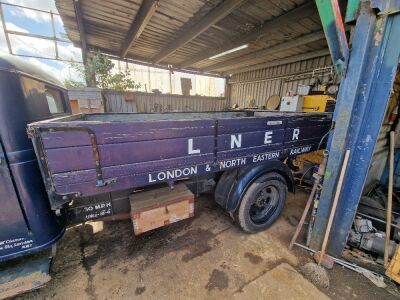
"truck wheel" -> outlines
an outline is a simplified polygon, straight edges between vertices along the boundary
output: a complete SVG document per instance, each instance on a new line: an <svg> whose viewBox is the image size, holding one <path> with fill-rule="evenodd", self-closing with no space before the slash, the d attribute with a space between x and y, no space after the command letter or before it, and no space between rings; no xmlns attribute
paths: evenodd
<svg viewBox="0 0 400 300"><path fill-rule="evenodd" d="M274 223L279 216L283 209L285 204L288 189L285 179L277 173L268 173L260 177L249 186L242 199L239 208L236 212L236 219L241 228L246 232L253 233L261 231L267 228Z"/></svg>

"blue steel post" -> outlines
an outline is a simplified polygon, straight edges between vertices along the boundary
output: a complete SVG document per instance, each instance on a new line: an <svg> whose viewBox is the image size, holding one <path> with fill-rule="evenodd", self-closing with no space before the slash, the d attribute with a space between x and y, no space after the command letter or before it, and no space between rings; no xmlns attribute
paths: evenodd
<svg viewBox="0 0 400 300"><path fill-rule="evenodd" d="M324 235L340 169L345 151L350 148L352 154L349 162L345 180L342 189L327 251L334 256L341 256L346 243L368 172L376 142L390 97L394 80L398 66L400 54L400 27L399 0L394 7L392 1L366 1L361 3L360 12L352 39L352 49L346 75L342 79L335 115L335 129L333 134L330 138L330 155L311 243L311 248L318 249Z"/></svg>

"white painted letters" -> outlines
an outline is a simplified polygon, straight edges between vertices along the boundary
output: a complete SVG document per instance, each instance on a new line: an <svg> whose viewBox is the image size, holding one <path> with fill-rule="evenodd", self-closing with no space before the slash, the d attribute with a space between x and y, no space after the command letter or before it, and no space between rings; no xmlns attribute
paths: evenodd
<svg viewBox="0 0 400 300"><path fill-rule="evenodd" d="M290 151L290 155L298 155L304 153L310 152L312 148L312 146L304 146L302 147L292 148Z"/></svg>
<svg viewBox="0 0 400 300"><path fill-rule="evenodd" d="M278 151L275 152L267 153L256 155L253 156L252 162L254 163L261 162L274 159L278 159L280 156L280 152Z"/></svg>
<svg viewBox="0 0 400 300"><path fill-rule="evenodd" d="M297 140L299 139L300 129L295 129L294 128L293 133L292 141Z"/></svg>
<svg viewBox="0 0 400 300"><path fill-rule="evenodd" d="M149 183L157 182L156 181L156 180L152 178L152 176L153 175L149 174Z"/></svg>
<svg viewBox="0 0 400 300"><path fill-rule="evenodd" d="M231 149L237 148L241 148L242 138L242 134L237 135L239 136L231 135Z"/></svg>
<svg viewBox="0 0 400 300"><path fill-rule="evenodd" d="M188 177L196 175L198 171L196 166L192 166L186 168L163 171L156 174L149 174L149 183L164 181L169 180L167 181L173 180L184 177Z"/></svg>
<svg viewBox="0 0 400 300"><path fill-rule="evenodd" d="M239 158L237 159L225 161L221 161L220 164L220 169L223 169L237 167L246 165L247 160L245 159L247 158Z"/></svg>
<svg viewBox="0 0 400 300"><path fill-rule="evenodd" d="M194 154L198 154L202 153L200 151L200 149L193 149L193 139L189 139L188 142L188 154L190 155Z"/></svg>
<svg viewBox="0 0 400 300"><path fill-rule="evenodd" d="M264 144L271 144L272 142L272 133L274 132L270 131L266 131L268 132L265 132Z"/></svg>

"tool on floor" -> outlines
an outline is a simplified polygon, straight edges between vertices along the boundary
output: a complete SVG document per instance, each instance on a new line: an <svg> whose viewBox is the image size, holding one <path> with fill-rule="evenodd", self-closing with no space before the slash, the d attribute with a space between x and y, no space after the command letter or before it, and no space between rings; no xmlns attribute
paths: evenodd
<svg viewBox="0 0 400 300"><path fill-rule="evenodd" d="M386 284L384 282L384 277L379 274L371 271L367 269L361 267L357 265L344 260L333 257L330 257L334 262L348 269L356 272L360 274L361 274L367 278L377 286L382 288L386 288ZM317 253L314 250L301 244L297 243L293 244L303 249L313 253ZM399 253L399 264L398 266L400 270L400 251ZM400 280L400 272L399 274L399 282Z"/></svg>
<svg viewBox="0 0 400 300"><path fill-rule="evenodd" d="M384 262L384 266L388 268L389 253L390 247L390 243L392 216L392 211L393 189L393 181L394 163L394 159L395 137L395 132L391 130L390 135L390 142L389 165L389 171L388 194L387 210L386 233L385 241Z"/></svg>
<svg viewBox="0 0 400 300"><path fill-rule="evenodd" d="M303 212L302 216L293 236L289 246L290 251L291 250L299 235L302 227L304 224L307 215L311 205L313 201L319 186L325 173L329 152L326 150L323 154L323 159L318 169L317 173L313 175L314 177L314 182L312 190L307 201L306 206Z"/></svg>
<svg viewBox="0 0 400 300"><path fill-rule="evenodd" d="M311 215L307 230L306 245L308 248L311 242L312 233L314 226L318 209L320 197L321 196L322 184L319 184L317 188L317 191L314 198L314 204L311 211Z"/></svg>
<svg viewBox="0 0 400 300"><path fill-rule="evenodd" d="M330 234L334 217L336 212L338 202L341 191L342 186L348 163L350 155L350 150L346 150L345 157L343 162L339 179L333 203L326 230L322 246L321 251L314 254L314 259L318 262L318 266L322 265L328 268L332 268L334 262L330 257L325 255L327 244Z"/></svg>

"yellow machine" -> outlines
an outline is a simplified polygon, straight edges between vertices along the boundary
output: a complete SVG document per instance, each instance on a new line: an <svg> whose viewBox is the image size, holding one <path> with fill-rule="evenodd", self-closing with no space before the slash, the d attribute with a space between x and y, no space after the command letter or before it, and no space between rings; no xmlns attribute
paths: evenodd
<svg viewBox="0 0 400 300"><path fill-rule="evenodd" d="M305 95L303 103L303 112L333 112L336 102L334 98L328 95ZM312 152L300 155L296 159L296 163L301 167L305 161L310 162L316 164L320 164L322 160L323 156L323 149L318 151Z"/></svg>
<svg viewBox="0 0 400 300"><path fill-rule="evenodd" d="M330 112L334 110L334 108L336 101L335 99L328 95L306 95L308 96L304 96L303 108L303 112Z"/></svg>

